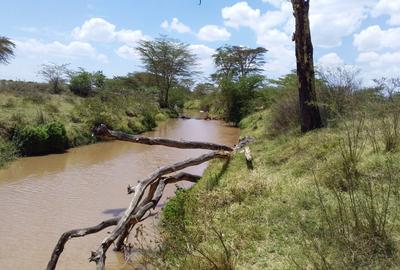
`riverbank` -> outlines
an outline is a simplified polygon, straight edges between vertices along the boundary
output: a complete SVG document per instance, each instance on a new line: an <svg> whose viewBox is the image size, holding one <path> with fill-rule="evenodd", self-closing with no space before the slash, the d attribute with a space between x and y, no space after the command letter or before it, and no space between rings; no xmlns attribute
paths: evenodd
<svg viewBox="0 0 400 270"><path fill-rule="evenodd" d="M123 96L105 91L94 96L83 98L68 92L64 92L60 94L52 94L42 89L6 90L2 89L0 93L0 168L5 166L9 162L22 155L43 154L61 152L65 149L94 143L95 139L91 133L91 128L98 123L106 123L110 128L136 134L151 130L160 122L164 121L170 117L169 111L159 109L155 101L146 94L136 93L127 94ZM56 152L53 148L47 146L55 140L63 142ZM55 138L50 138L55 135L49 130L49 125L62 129Z"/></svg>
<svg viewBox="0 0 400 270"><path fill-rule="evenodd" d="M293 130L277 136L270 136L267 131L271 116L268 110L249 116L240 123L241 135L253 135L258 140L250 146L254 159L254 171L246 170L243 154L236 155L228 165L215 161L209 166L199 183L187 191L181 191L165 206L160 228L163 240L158 252L145 255L145 261L162 269L398 269L400 265L399 258L400 221L398 216L400 181L400 154L395 148L387 149L391 142L386 135L398 127L390 125L390 118L386 118L385 126L380 119L353 118L333 127L314 131L303 135Z"/></svg>

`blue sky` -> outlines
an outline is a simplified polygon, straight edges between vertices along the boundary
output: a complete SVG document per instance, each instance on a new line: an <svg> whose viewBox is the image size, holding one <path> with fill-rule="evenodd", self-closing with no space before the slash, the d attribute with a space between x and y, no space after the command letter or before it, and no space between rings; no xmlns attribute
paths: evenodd
<svg viewBox="0 0 400 270"><path fill-rule="evenodd" d="M107 76L125 75L129 72L141 70L141 64L134 49L139 39L151 39L163 34L180 40L190 44L190 49L199 56L200 68L207 75L213 71L212 56L215 48L225 44L251 46L263 46L269 50L266 56L265 75L276 78L289 72L294 68L295 59L293 43L291 39L294 27L290 2L286 0L254 0L248 1L204 0L200 7L197 0L148 0L144 1L124 0L115 1L99 0L81 0L59 1L44 0L30 1L15 0L2 2L2 14L0 18L0 34L10 38L17 44L16 55L9 65L0 65L0 79L42 80L37 75L40 65L47 62L62 63L70 63L70 68L82 67L90 71L103 70ZM384 76L400 76L400 4L400 0L311 0L311 9L310 16L315 52L315 63L322 67L346 65L359 69L366 84L373 78Z"/></svg>

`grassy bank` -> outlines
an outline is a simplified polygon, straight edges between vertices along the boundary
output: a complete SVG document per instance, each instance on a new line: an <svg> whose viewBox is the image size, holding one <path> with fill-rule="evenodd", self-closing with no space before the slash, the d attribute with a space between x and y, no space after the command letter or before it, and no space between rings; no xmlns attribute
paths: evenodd
<svg viewBox="0 0 400 270"><path fill-rule="evenodd" d="M144 93L137 92L133 93L117 93L105 90L88 97L81 97L66 91L59 94L53 94L48 91L45 85L40 88L40 84L34 83L20 83L12 82L13 87L17 84L16 89L3 86L0 90L0 147L1 151L0 160L0 168L8 162L21 155L42 154L54 152L55 148L46 147L54 143L54 128L49 130L49 126L59 128L59 140L65 142L62 147L57 148L60 152L69 147L88 144L96 142L91 133L92 126L101 123L105 123L111 128L136 134L153 129L159 121L163 121L169 117L166 111L161 111L152 97Z"/></svg>
<svg viewBox="0 0 400 270"><path fill-rule="evenodd" d="M160 269L396 269L400 268L399 255L400 221L398 215L400 183L400 155L394 146L398 141L396 120L383 116L386 122L382 125L382 120L357 116L331 127L301 135L293 130L272 138L266 131L271 121L271 112L263 111L252 115L241 121L242 135L254 135L258 140L250 146L254 156L254 171L245 170L245 161L242 154L238 154L227 164L216 161L209 166L200 182L188 191L181 191L165 206L161 227L163 234L163 242L157 254L148 254L152 263Z"/></svg>

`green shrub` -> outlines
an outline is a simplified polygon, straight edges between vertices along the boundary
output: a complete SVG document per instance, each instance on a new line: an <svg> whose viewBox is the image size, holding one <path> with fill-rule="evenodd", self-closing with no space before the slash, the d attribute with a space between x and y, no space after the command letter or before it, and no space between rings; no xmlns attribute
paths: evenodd
<svg viewBox="0 0 400 270"><path fill-rule="evenodd" d="M145 112L142 120L142 124L146 127L147 130L151 130L157 126L157 124L154 115L149 112Z"/></svg>
<svg viewBox="0 0 400 270"><path fill-rule="evenodd" d="M17 129L13 137L13 140L21 153L28 156L35 155L40 155L52 153L59 153L64 151L68 146L68 140L65 128L63 124L56 122L45 124L34 126L26 126L26 127Z"/></svg>
<svg viewBox="0 0 400 270"><path fill-rule="evenodd" d="M11 142L4 140L1 136L0 138L0 168L2 168L7 163L15 159L17 156L18 151L17 150L15 145Z"/></svg>
<svg viewBox="0 0 400 270"><path fill-rule="evenodd" d="M90 73L83 71L72 77L70 81L69 87L72 92L77 95L86 97L87 96L91 93L92 89L92 76Z"/></svg>
<svg viewBox="0 0 400 270"><path fill-rule="evenodd" d="M285 95L274 103L271 108L271 117L269 127L269 134L275 136L281 134L287 131L300 125L300 108L298 98L298 94L293 91L288 91Z"/></svg>
<svg viewBox="0 0 400 270"><path fill-rule="evenodd" d="M95 142L96 140L94 136L92 136L92 133L90 129L91 128L86 125L80 124L72 124L67 130L67 136L69 140L68 146L71 147L75 147L77 146L90 144Z"/></svg>
<svg viewBox="0 0 400 270"><path fill-rule="evenodd" d="M130 130L130 132L134 134L138 134L144 132L146 128L144 126L141 122L136 119L129 119L127 125Z"/></svg>
<svg viewBox="0 0 400 270"><path fill-rule="evenodd" d="M256 90L260 85L263 79L261 76L250 76L248 77L241 77L239 81L236 82L228 79L224 79L220 82L221 92L222 97L224 102L224 110L225 112L224 117L227 122L233 123L237 126L240 120L254 111L254 99L256 94Z"/></svg>
<svg viewBox="0 0 400 270"><path fill-rule="evenodd" d="M162 113L159 113L155 115L155 120L158 121L163 121L167 120L167 116Z"/></svg>

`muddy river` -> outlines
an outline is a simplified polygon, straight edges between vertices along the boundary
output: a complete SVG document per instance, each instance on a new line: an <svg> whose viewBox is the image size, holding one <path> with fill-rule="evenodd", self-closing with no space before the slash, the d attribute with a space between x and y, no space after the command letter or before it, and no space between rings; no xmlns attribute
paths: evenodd
<svg viewBox="0 0 400 270"><path fill-rule="evenodd" d="M92 226L105 219L120 215L129 203L131 196L127 195L126 186L134 184L162 165L169 164L204 153L204 150L186 150L155 146L140 145L127 142L114 141L75 148L63 154L23 158L14 162L0 172L0 270L40 270L45 268L52 250L61 233L70 229ZM154 131L146 133L147 136L157 136L175 139L197 140L234 145L237 141L240 132L217 121L191 120L170 120L162 124ZM73 239L67 244L56 269L75 270L95 269L94 263L88 263L89 252L95 249L111 228L100 233L82 238ZM133 269L126 265L124 259L110 249L107 258L107 270ZM206 165L204 164L187 170L188 172L201 174ZM173 188L169 188L159 205L160 208L167 198L174 195ZM153 231L151 224L157 222L149 220L145 229L150 238Z"/></svg>

